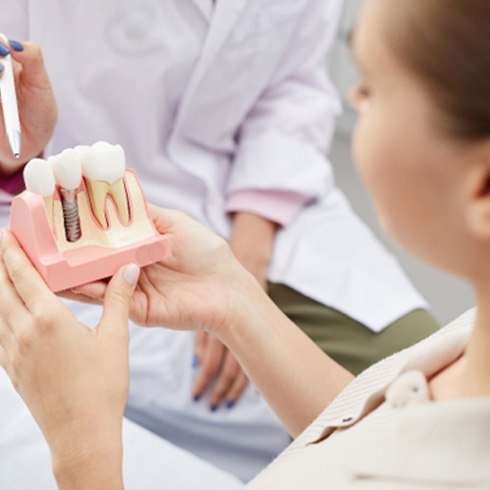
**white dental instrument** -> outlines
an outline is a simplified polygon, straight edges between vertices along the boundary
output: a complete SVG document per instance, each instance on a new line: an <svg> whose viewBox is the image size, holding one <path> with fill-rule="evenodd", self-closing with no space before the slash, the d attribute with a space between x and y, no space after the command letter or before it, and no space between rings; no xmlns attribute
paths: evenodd
<svg viewBox="0 0 490 490"><path fill-rule="evenodd" d="M11 55L10 54L3 58L4 71L3 75L0 79L0 99L2 104L4 124L8 141L14 155L17 160L20 156L21 146L21 130L16 93ZM6 36L0 33L0 37L8 47L8 40Z"/></svg>

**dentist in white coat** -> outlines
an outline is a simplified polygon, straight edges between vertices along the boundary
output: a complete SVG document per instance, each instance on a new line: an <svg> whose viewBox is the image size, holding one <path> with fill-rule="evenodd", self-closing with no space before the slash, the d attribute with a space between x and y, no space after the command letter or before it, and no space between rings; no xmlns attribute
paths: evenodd
<svg viewBox="0 0 490 490"><path fill-rule="evenodd" d="M4 32L12 39L31 40L41 46L58 106L58 120L48 152L56 153L67 147L104 140L124 146L129 165L136 168L149 202L184 211L229 239L233 250L287 314L337 360L356 372L373 362L424 337L436 328L424 302L395 262L352 211L336 184L326 155L340 108L339 99L325 73L325 58L335 38L342 4L341 0L107 0L103 2L66 0L0 0ZM288 435L246 379L233 357L217 341L190 333L132 327L131 358L131 384L127 416L159 435L248 481L288 443ZM16 162L0 162L4 174L3 187L12 193L15 178ZM78 316L85 322L97 323L100 310L77 304ZM47 141L34 133L31 154L24 154L20 164L42 152ZM17 61L22 58L22 43L10 46ZM3 207L3 227L7 224L8 205Z"/></svg>

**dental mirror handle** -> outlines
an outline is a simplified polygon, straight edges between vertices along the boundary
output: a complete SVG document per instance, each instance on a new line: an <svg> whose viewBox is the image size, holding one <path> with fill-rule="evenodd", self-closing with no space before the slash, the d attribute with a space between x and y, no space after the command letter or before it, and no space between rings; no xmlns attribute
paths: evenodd
<svg viewBox="0 0 490 490"><path fill-rule="evenodd" d="M4 123L8 141L15 158L19 158L21 149L21 129L18 109L16 92L11 54L9 54L3 59L4 71L3 75L0 79L0 98L2 106ZM8 47L8 39L4 34L0 33L0 37Z"/></svg>

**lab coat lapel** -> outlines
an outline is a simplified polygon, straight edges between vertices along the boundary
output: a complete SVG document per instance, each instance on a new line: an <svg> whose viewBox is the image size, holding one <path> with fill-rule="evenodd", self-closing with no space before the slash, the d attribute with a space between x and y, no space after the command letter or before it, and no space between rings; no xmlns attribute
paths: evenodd
<svg viewBox="0 0 490 490"><path fill-rule="evenodd" d="M190 106L204 74L211 65L216 54L230 33L243 10L247 4L247 0L217 0L215 9L201 55L193 72L182 99L178 116L173 131L178 132L184 117Z"/></svg>

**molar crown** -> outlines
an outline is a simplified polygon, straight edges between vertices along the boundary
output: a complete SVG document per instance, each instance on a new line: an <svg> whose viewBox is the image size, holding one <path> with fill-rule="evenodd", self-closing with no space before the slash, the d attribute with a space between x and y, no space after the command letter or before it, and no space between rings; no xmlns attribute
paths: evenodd
<svg viewBox="0 0 490 490"><path fill-rule="evenodd" d="M106 142L101 141L96 143L90 148L79 148L78 151L81 156L82 168L83 174L90 198L93 213L101 226L105 229L109 226L106 214L106 206L107 196L110 195L116 205L121 223L126 226L130 223L130 210L128 198L124 184L124 180L126 165L125 154L123 148L119 145L112 145Z"/></svg>
<svg viewBox="0 0 490 490"><path fill-rule="evenodd" d="M118 180L124 177L126 165L125 153L121 145L112 145L106 142L100 141L86 149L82 148L78 150L81 155L83 174L87 179L98 181L103 181L112 185Z"/></svg>

